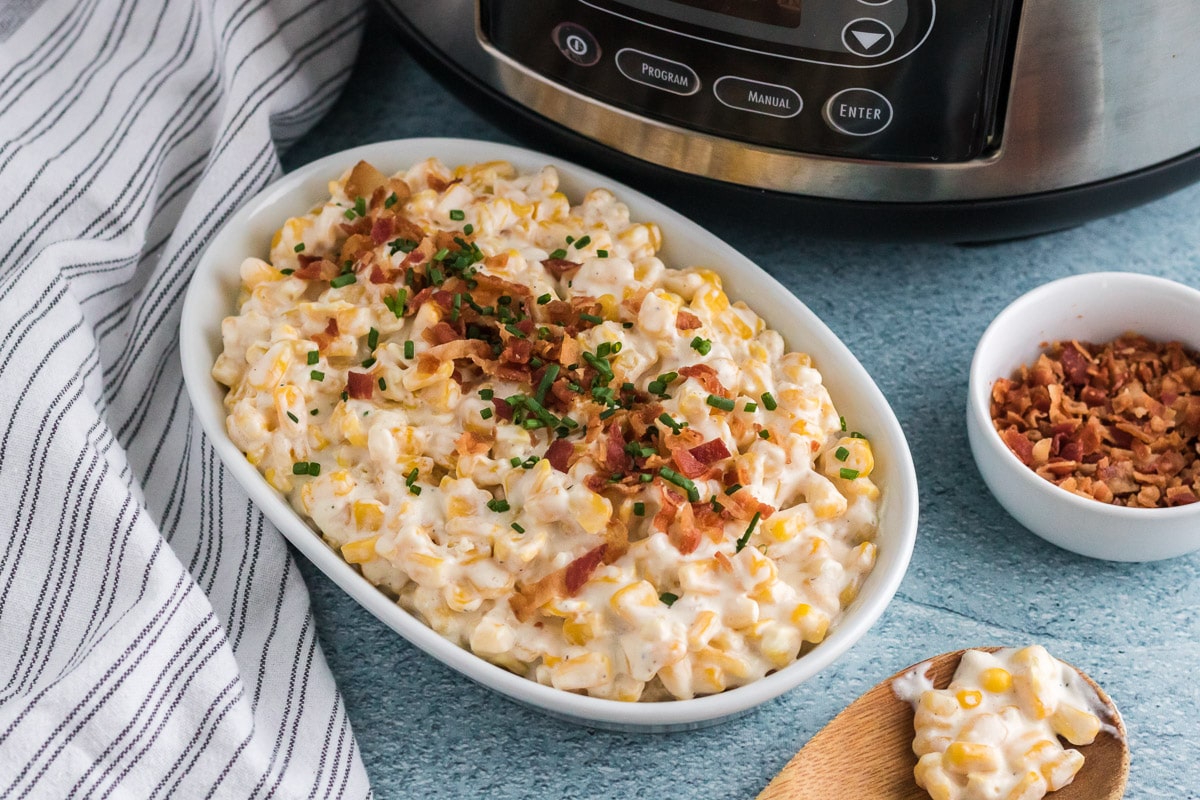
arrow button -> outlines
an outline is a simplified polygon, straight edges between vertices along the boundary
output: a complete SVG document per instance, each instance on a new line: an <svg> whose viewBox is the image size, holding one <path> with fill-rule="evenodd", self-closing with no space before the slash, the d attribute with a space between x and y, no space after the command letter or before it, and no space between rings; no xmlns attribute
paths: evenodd
<svg viewBox="0 0 1200 800"><path fill-rule="evenodd" d="M868 57L878 57L889 51L894 43L894 35L891 29L884 23L878 20L870 18L861 18L852 21L845 26L842 32L842 40L847 50L857 55Z"/></svg>

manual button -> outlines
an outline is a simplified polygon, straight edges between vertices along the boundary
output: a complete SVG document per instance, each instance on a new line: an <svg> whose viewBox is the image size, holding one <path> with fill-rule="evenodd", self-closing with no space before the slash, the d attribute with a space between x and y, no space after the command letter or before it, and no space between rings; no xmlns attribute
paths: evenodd
<svg viewBox="0 0 1200 800"><path fill-rule="evenodd" d="M617 67L626 78L650 87L682 95L692 95L700 89L700 80L695 71L685 64L626 47L615 54Z"/></svg>
<svg viewBox="0 0 1200 800"><path fill-rule="evenodd" d="M827 124L836 131L851 136L867 136L879 133L889 125L893 116L893 109L889 101L881 94L872 90L863 88L853 88L843 90L830 97L823 107L823 116Z"/></svg>
<svg viewBox="0 0 1200 800"><path fill-rule="evenodd" d="M803 104L801 96L789 87L730 76L723 76L713 84L713 93L722 104L740 110L783 118L793 117L801 111Z"/></svg>

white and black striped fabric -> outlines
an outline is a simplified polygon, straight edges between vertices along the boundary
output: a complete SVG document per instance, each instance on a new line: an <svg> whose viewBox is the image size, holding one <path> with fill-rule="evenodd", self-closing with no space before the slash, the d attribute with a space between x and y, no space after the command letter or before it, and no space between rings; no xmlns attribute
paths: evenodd
<svg viewBox="0 0 1200 800"><path fill-rule="evenodd" d="M322 117L350 73L364 20L361 2L337 0L0 0L0 538L0 798L364 797L371 791L340 696L318 646L306 589L280 536L229 479L194 421L181 380L177 332L181 301L198 256L224 219L280 171L276 152Z"/></svg>

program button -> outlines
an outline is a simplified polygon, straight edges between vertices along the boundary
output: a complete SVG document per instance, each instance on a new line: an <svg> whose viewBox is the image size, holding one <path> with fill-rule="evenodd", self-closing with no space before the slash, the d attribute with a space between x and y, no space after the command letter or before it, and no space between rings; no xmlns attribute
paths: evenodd
<svg viewBox="0 0 1200 800"><path fill-rule="evenodd" d="M685 64L626 47L615 54L617 67L626 78L650 87L686 96L696 93L700 89L701 83L699 77L693 69Z"/></svg>

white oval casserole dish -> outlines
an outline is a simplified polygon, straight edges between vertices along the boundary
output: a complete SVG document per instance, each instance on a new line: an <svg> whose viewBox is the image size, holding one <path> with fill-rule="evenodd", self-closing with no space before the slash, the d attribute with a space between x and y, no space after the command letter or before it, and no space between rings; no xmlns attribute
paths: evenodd
<svg viewBox="0 0 1200 800"><path fill-rule="evenodd" d="M901 428L885 398L853 355L815 314L772 277L706 230L639 192L577 165L523 148L473 140L428 138L375 143L334 154L293 171L259 193L234 214L207 247L191 280L181 317L180 348L185 382L197 417L229 472L290 542L357 602L420 649L468 677L515 700L558 716L589 725L626 730L655 731L695 727L745 712L807 680L834 661L864 635L892 599L907 568L915 541L918 510L917 482L911 456ZM835 623L826 639L792 664L756 682L715 695L686 700L646 703L628 703L568 693L516 675L452 644L407 612L345 562L252 466L226 433L225 389L209 373L222 347L221 320L237 311L240 262L248 255L265 255L272 235L289 217L301 215L328 195L327 185L359 160L367 160L389 175L427 157L437 157L449 166L504 159L524 173L552 164L559 172L562 190L576 203L590 188L607 187L629 207L632 220L657 222L665 240L660 256L669 266L705 265L721 275L730 298L744 300L785 338L788 348L810 354L840 412L871 439L877 462L872 477L884 492L877 535L878 561L858 596Z"/></svg>

